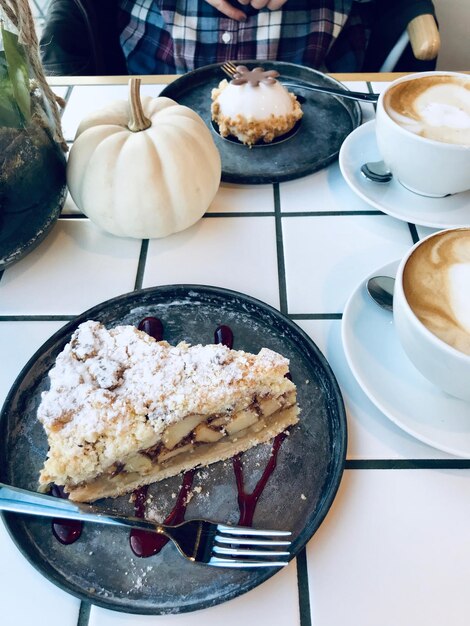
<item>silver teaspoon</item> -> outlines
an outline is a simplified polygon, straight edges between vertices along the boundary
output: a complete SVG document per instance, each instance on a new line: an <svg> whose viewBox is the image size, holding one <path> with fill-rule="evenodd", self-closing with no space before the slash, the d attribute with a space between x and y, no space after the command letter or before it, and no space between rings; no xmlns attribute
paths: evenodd
<svg viewBox="0 0 470 626"><path fill-rule="evenodd" d="M391 181L393 177L392 173L388 169L383 161L378 161L376 162L367 162L361 166L361 172L365 177L374 182L381 183L387 183Z"/></svg>
<svg viewBox="0 0 470 626"><path fill-rule="evenodd" d="M387 276L374 276L368 280L366 285L368 293L377 304L388 311L393 312L393 295L395 280L394 278Z"/></svg>

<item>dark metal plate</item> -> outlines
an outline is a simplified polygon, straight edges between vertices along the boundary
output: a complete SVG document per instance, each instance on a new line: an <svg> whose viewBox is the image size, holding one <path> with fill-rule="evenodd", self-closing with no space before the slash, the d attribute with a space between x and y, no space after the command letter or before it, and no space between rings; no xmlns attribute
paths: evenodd
<svg viewBox="0 0 470 626"><path fill-rule="evenodd" d="M288 89L302 98L301 106L304 113L299 130L287 141L265 146L256 150L224 140L213 130L211 122L211 91L225 76L217 63L185 74L166 87L159 95L168 97L196 111L210 128L222 160L222 181L243 184L266 184L299 178L324 168L336 159L343 140L361 123L361 109L357 102L325 94L299 89ZM306 67L284 62L243 61L249 67L261 65L267 70L274 69L281 73L281 78L293 80L297 83L311 85L321 85L347 89L343 84L320 72Z"/></svg>
<svg viewBox="0 0 470 626"><path fill-rule="evenodd" d="M234 348L257 352L264 345L290 358L290 372L297 385L301 419L281 446L277 466L257 506L254 527L270 527L293 530L293 558L321 524L335 496L344 468L347 434L345 412L339 388L330 367L316 346L300 328L273 308L248 296L215 287L178 285L151 288L121 296L94 307L63 327L44 344L23 369L9 393L0 416L0 481L23 488L36 489L38 475L47 451L46 437L35 417L41 392L48 388L48 372L78 324L88 319L99 320L109 327L124 323L137 324L144 316L153 315L163 320L166 339L172 344L184 339L191 343L212 343L214 330L221 323L229 325L234 333ZM169 543L154 557L139 560L130 550L127 530L86 523L80 540L65 547L52 536L50 520L5 513L3 517L10 534L22 552L38 570L60 587L99 606L132 613L163 614L190 611L218 604L241 594L268 579L274 572L270 570L223 570L186 562ZM237 492L232 462L226 461L198 470L193 485L202 489L194 491L185 518L205 517L231 523L238 522ZM271 445L265 444L243 454L246 490L251 491L259 479L271 452ZM165 517L173 507L181 482L181 476L151 486L154 503ZM124 513L132 514L133 508L127 496L106 502Z"/></svg>

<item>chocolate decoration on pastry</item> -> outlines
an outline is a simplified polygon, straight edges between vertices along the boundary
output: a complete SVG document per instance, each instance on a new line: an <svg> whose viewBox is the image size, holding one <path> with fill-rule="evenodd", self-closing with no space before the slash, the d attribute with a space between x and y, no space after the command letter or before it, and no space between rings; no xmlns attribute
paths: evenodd
<svg viewBox="0 0 470 626"><path fill-rule="evenodd" d="M257 67L250 71L246 66L240 65L236 67L237 72L234 77L230 82L235 85L240 85L248 83L255 87L261 83L268 84L272 84L276 82L276 78L281 74L275 70L271 70L265 71L263 67Z"/></svg>

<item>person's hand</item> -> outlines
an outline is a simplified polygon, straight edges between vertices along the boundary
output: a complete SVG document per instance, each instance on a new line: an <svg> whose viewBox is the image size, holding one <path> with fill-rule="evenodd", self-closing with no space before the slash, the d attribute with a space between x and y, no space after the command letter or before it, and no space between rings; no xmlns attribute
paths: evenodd
<svg viewBox="0 0 470 626"><path fill-rule="evenodd" d="M209 4L228 17L237 21L246 21L246 14L241 10L235 7L226 0L204 0ZM287 0L236 0L242 5L250 5L255 9L259 10L266 7L270 10L277 10L283 6Z"/></svg>
<svg viewBox="0 0 470 626"><path fill-rule="evenodd" d="M287 0L238 0L239 3L243 5L251 5L255 9L260 10L266 7L267 8L272 11L280 9L284 5Z"/></svg>
<svg viewBox="0 0 470 626"><path fill-rule="evenodd" d="M241 10L236 8L232 5L226 0L204 0L209 4L228 17L237 21L246 21L246 14ZM248 5L248 2L243 3Z"/></svg>

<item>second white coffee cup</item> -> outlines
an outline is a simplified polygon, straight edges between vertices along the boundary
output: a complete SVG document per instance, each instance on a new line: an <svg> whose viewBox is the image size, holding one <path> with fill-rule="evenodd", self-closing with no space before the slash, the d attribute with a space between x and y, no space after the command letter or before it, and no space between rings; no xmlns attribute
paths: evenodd
<svg viewBox="0 0 470 626"><path fill-rule="evenodd" d="M444 391L463 400L470 401L470 354L465 352L470 345L470 327L461 324L462 317L470 317L470 309L467 305L470 295L470 228L443 230L426 238L414 245L401 261L396 276L393 304L394 323L398 337L406 354L418 370L431 382ZM428 328L434 328L452 344L447 343ZM416 311L427 316L426 325L420 319ZM458 350L452 343L462 348ZM415 311L410 304L412 300ZM459 291L466 288L466 292Z"/></svg>

